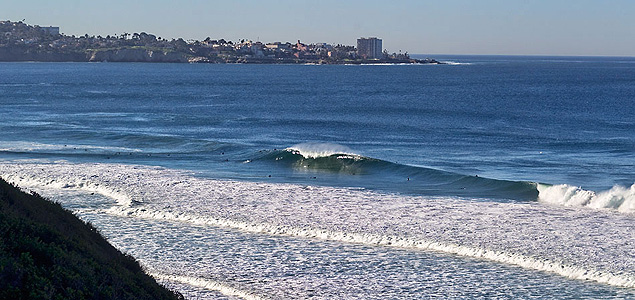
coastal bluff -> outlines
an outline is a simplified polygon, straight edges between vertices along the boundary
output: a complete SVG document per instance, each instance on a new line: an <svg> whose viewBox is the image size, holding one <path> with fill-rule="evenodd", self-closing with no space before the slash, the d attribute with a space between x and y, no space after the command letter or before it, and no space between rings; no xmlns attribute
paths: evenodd
<svg viewBox="0 0 635 300"><path fill-rule="evenodd" d="M0 21L0 62L140 62L163 63L221 63L256 64L443 64L433 59L413 59L406 53L390 54L386 51L368 56L364 51L353 46L338 44L319 43L305 44L299 40L295 43L287 42L274 42L266 43L248 40L232 41L207 38L203 40L166 39L144 32L139 33L101 36L91 36L87 34L80 36L59 34L59 27L41 27L37 25L29 25L22 22Z"/></svg>
<svg viewBox="0 0 635 300"><path fill-rule="evenodd" d="M188 57L182 53L157 50L126 48L118 49L96 50L90 50L83 52L34 51L17 48L4 48L0 47L0 62L22 62L26 61L43 62L145 62L168 63L188 63Z"/></svg>
<svg viewBox="0 0 635 300"><path fill-rule="evenodd" d="M148 49L122 48L124 49L116 49L102 50L88 51L86 57L87 61L92 62L141 62L174 63L187 63L188 59L186 55L182 53L171 51L152 50Z"/></svg>
<svg viewBox="0 0 635 300"><path fill-rule="evenodd" d="M182 295L162 287L151 277L145 273L140 265L131 256L122 253L107 242L91 224L84 222L58 204L47 200L35 193L26 193L0 178L0 299L183 299Z"/></svg>

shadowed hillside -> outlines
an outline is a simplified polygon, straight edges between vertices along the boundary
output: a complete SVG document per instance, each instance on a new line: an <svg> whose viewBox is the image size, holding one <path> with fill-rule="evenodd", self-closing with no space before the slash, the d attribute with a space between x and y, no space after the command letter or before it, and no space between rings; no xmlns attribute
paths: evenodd
<svg viewBox="0 0 635 300"><path fill-rule="evenodd" d="M181 295L170 291L156 283L154 279L147 275L132 257L121 253L106 241L91 224L85 223L56 203L51 202L34 193L28 195L0 178L0 299L182 299Z"/></svg>

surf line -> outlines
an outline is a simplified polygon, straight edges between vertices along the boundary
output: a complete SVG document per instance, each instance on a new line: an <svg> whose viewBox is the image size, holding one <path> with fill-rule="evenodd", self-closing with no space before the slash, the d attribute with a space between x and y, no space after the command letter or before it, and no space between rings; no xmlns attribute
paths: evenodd
<svg viewBox="0 0 635 300"><path fill-rule="evenodd" d="M540 259L518 254L508 253L501 251L471 247L450 243L436 242L397 236L387 236L370 233L355 233L306 227L301 228L263 223L255 224L227 219L199 216L193 216L181 213L158 211L153 212L140 208L114 207L105 211L109 214L125 217L134 217L182 222L198 225L205 225L224 228L229 228L251 233L288 236L358 244L433 251L486 260L523 267L523 268L552 273L571 279L580 280L588 280L619 287L635 288L635 276L627 274L616 274L606 271L594 270L545 259Z"/></svg>
<svg viewBox="0 0 635 300"><path fill-rule="evenodd" d="M196 277L185 276L175 275L170 275L155 273L150 273L151 276L158 280L176 282L185 284L196 287L219 292L224 295L228 296L241 298L247 300L262 300L267 299L256 295L237 289L225 284L220 282L202 278Z"/></svg>

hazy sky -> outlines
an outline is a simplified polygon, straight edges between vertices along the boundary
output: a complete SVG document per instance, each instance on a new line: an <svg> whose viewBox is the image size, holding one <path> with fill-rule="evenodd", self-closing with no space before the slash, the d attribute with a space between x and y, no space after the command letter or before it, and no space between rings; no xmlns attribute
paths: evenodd
<svg viewBox="0 0 635 300"><path fill-rule="evenodd" d="M0 20L24 21L30 24L61 26L61 32L70 35L102 35L139 32L144 31L165 38L204 39L209 36L214 39L275 41L294 42L299 39L307 43L327 42L355 45L357 37L376 36L382 38L384 46L389 52L407 51L412 54L507 54L530 55L604 55L635 56L635 0L473 0L403 1L373 0L317 0L215 1L193 0L172 1L160 0L124 0L92 1L68 0L0 0Z"/></svg>

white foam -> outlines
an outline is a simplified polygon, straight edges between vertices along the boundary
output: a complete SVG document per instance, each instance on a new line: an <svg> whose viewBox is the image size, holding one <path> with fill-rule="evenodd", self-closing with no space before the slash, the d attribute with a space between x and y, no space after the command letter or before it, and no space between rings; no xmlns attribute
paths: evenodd
<svg viewBox="0 0 635 300"><path fill-rule="evenodd" d="M332 155L339 154L349 155L354 156L358 156L349 148L345 146L337 144L329 143L302 143L290 147L284 150L291 152L301 155L306 158L313 158L328 157Z"/></svg>
<svg viewBox="0 0 635 300"><path fill-rule="evenodd" d="M134 209L126 208L113 208L109 213L121 216L132 216L153 219L186 222L198 225L209 225L237 229L248 232L301 237L360 244L435 251L515 265L530 269L554 273L571 279L582 280L590 280L610 285L635 288L635 276L624 274L614 274L610 272L594 270L573 265L568 265L562 262L493 250L425 240L396 236L387 236L368 233L355 233L305 227L281 226L266 223L254 224L223 219L199 217L180 213L149 211L141 208Z"/></svg>
<svg viewBox="0 0 635 300"><path fill-rule="evenodd" d="M442 63L448 65L472 65L472 63L457 62L453 61L439 61Z"/></svg>
<svg viewBox="0 0 635 300"><path fill-rule="evenodd" d="M134 202L138 202L138 200L133 199L116 187L109 184L108 180L104 181L95 178L101 176L96 174L90 175L72 172L64 174L57 174L57 176L42 176L41 172L45 172L47 165L42 165L41 170L31 170L31 173L0 173L0 177L21 187L52 189L64 189L81 190L92 193L97 193L115 200L119 205L130 206Z"/></svg>
<svg viewBox="0 0 635 300"><path fill-rule="evenodd" d="M183 283L193 286L198 287L209 290L217 291L224 295L229 296L238 297L247 300L259 300L266 299L248 292L237 289L220 282L208 279L196 277L185 276L175 275L170 275L153 273L149 274L155 278L155 279L169 281Z"/></svg>
<svg viewBox="0 0 635 300"><path fill-rule="evenodd" d="M123 147L100 146L88 145L50 144L30 142L4 142L2 147L0 147L0 151L15 152L26 152L67 151L77 151L102 152L109 152L113 153L118 152L140 152L142 150Z"/></svg>
<svg viewBox="0 0 635 300"><path fill-rule="evenodd" d="M0 176L24 186L94 191L113 197L119 197L118 204L107 210L109 214L184 222L230 228L256 233L302 237L371 245L431 250L511 264L535 270L550 272L574 279L589 280L622 287L635 287L635 242L633 234L633 215L607 210L597 210L541 205L537 203L509 203L474 201L468 199L417 197L378 193L366 190L285 184L229 181L198 178L184 172L153 167L112 164L90 164L19 162L15 163L0 163ZM602 200L624 192L620 189L616 189Z"/></svg>
<svg viewBox="0 0 635 300"><path fill-rule="evenodd" d="M597 193L593 191L584 190L579 187L572 186L564 184L558 185L549 185L539 184L537 187L539 191L539 201L552 204L567 206L588 207L598 209L615 209L621 212L628 213L635 213L635 183L629 188L619 186L615 186L610 190Z"/></svg>

